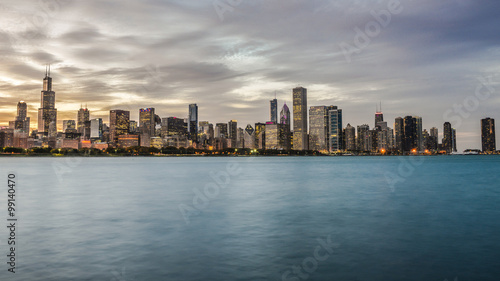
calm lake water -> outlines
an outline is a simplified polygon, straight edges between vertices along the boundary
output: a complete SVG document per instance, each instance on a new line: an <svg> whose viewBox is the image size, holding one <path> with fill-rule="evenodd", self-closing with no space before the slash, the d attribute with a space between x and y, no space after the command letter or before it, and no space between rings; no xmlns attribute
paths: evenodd
<svg viewBox="0 0 500 281"><path fill-rule="evenodd" d="M411 280L500 280L500 156L440 156L423 158L409 157L274 157L96 158L0 158L1 176L4 185L1 189L0 280L294 280L364 280L368 281ZM17 181L16 274L7 272L7 176L9 171L15 172Z"/></svg>

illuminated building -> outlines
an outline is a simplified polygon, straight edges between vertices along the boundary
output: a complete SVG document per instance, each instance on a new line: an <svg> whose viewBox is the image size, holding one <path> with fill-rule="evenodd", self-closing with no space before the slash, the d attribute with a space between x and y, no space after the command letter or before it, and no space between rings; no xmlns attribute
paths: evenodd
<svg viewBox="0 0 500 281"><path fill-rule="evenodd" d="M495 126L494 119L490 118L486 118L481 120L481 131L482 151L485 153L491 153L496 151L496 145Z"/></svg>
<svg viewBox="0 0 500 281"><path fill-rule="evenodd" d="M111 110L110 113L110 127L109 125L110 142L118 143L118 136L122 135L129 134L130 124L130 113L129 111L119 110Z"/></svg>
<svg viewBox="0 0 500 281"><path fill-rule="evenodd" d="M188 126L188 128L189 138L195 142L197 142L198 128L198 108L197 104L190 104L189 107Z"/></svg>
<svg viewBox="0 0 500 281"><path fill-rule="evenodd" d="M327 150L328 142L328 112L326 106L311 106L309 110L309 125L310 129L309 140L309 148L312 150L323 151Z"/></svg>
<svg viewBox="0 0 500 281"><path fill-rule="evenodd" d="M139 127L140 133L144 138L149 137L154 137L155 135L155 109L153 108L141 108L139 111Z"/></svg>
<svg viewBox="0 0 500 281"><path fill-rule="evenodd" d="M308 131L307 108L307 89L302 87L298 87L293 89L293 123L294 128L293 133L293 150L308 150Z"/></svg>
<svg viewBox="0 0 500 281"><path fill-rule="evenodd" d="M50 68L46 71L46 75L43 81L43 89L41 92L41 105L38 111L38 134L43 137L44 136L55 137L57 130L57 110L55 107L55 93L52 89L52 79L50 76Z"/></svg>

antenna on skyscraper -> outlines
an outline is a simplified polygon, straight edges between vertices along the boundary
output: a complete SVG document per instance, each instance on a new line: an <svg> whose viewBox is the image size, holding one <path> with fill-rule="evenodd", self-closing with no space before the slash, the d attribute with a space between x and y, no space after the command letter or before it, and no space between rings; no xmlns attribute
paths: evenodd
<svg viewBox="0 0 500 281"><path fill-rule="evenodd" d="M50 77L50 63L48 66L48 77Z"/></svg>

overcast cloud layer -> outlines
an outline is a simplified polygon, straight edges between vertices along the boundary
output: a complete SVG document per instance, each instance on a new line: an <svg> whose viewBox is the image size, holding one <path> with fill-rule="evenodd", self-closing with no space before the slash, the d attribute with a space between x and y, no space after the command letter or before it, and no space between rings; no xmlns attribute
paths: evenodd
<svg viewBox="0 0 500 281"><path fill-rule="evenodd" d="M386 121L393 127L394 117L409 115L422 116L425 129L438 126L441 135L444 121L450 121L457 130L458 149L480 148L480 118L495 117L499 123L500 70L499 1L445 0L401 0L399 5L393 5L394 0L325 0L159 1L68 1L64 0L10 1L0 3L0 100L0 124L5 125L14 118L16 103L23 99L29 104L29 115L35 128L45 65L51 63L59 124L65 119L74 119L81 104L87 104L93 118L103 118L107 123L110 109L129 109L136 120L140 107L154 107L161 117L186 117L189 103L198 103L200 120L223 122L237 118L240 127L269 120L269 101L276 93L280 109L284 102L291 104L292 88L298 85L308 88L308 105L336 105L344 110L344 126L368 124L373 128L375 107L381 100ZM358 48L350 55L345 52L347 45ZM374 14L384 14L376 25ZM465 104L460 114L455 107Z"/></svg>

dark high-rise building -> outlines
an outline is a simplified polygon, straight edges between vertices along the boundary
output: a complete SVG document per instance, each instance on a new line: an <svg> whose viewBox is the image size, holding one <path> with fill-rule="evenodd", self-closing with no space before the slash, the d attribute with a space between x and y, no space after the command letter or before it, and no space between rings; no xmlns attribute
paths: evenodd
<svg viewBox="0 0 500 281"><path fill-rule="evenodd" d="M41 105L38 111L38 133L42 136L47 136L54 137L57 133L57 110L55 107L55 93L52 89L52 79L50 76L50 68L49 68L44 79L43 80L43 89L41 92Z"/></svg>
<svg viewBox="0 0 500 281"><path fill-rule="evenodd" d="M14 127L19 127L23 132L28 133L29 133L30 127L30 117L27 117L27 106L26 102L22 101L19 101L17 107L17 114L15 122L16 122L16 126Z"/></svg>
<svg viewBox="0 0 500 281"><path fill-rule="evenodd" d="M404 140L404 122L403 118L399 117L395 119L394 130L395 137L394 146L396 152L399 153L403 153L404 149L404 144L403 146Z"/></svg>
<svg viewBox="0 0 500 281"><path fill-rule="evenodd" d="M378 108L375 114L375 128L379 127L379 122L383 122L384 120L383 113L381 107L381 105L379 110Z"/></svg>
<svg viewBox="0 0 500 281"><path fill-rule="evenodd" d="M139 111L139 126L140 132L142 137L154 137L155 135L155 129L156 125L155 116L155 109L153 108L141 108Z"/></svg>
<svg viewBox="0 0 500 281"><path fill-rule="evenodd" d="M357 127L357 150L366 152L371 151L372 147L372 135L370 131L369 125L365 124Z"/></svg>
<svg viewBox="0 0 500 281"><path fill-rule="evenodd" d="M453 149L453 130L451 127L451 123L449 122L445 122L443 126L443 139L442 144L443 142L443 148L446 152L447 153L451 153Z"/></svg>
<svg viewBox="0 0 500 281"><path fill-rule="evenodd" d="M417 151L422 152L424 149L423 130L422 118L420 117L414 117L416 124L417 145Z"/></svg>
<svg viewBox="0 0 500 281"><path fill-rule="evenodd" d="M345 130L345 138L346 150L349 151L355 151L356 149L356 129L352 126L349 124L348 124Z"/></svg>
<svg viewBox="0 0 500 281"><path fill-rule="evenodd" d="M77 114L77 131L82 137L83 138L87 139L89 136L85 135L88 131L90 136L90 129L91 128L86 128L90 126L89 120L90 122L90 113L88 109L86 108L80 108Z"/></svg>
<svg viewBox="0 0 500 281"><path fill-rule="evenodd" d="M266 124L264 123L256 123L255 126L255 138L256 148L261 149L265 149L266 145L265 138L265 134Z"/></svg>
<svg viewBox="0 0 500 281"><path fill-rule="evenodd" d="M109 127L110 141L116 143L118 142L118 136L127 134L129 133L130 125L130 113L129 111L119 110L111 110L110 113L110 125Z"/></svg>
<svg viewBox="0 0 500 281"><path fill-rule="evenodd" d="M276 123L278 123L278 103L276 98L270 101L270 118L271 122Z"/></svg>
<svg viewBox="0 0 500 281"><path fill-rule="evenodd" d="M197 142L198 130L198 108L197 104L190 104L189 107L188 126L188 130L189 136L192 141Z"/></svg>
<svg viewBox="0 0 500 281"><path fill-rule="evenodd" d="M27 106L26 102L22 101L19 101L17 107L17 115L16 119L17 119L21 121L25 120L27 117Z"/></svg>
<svg viewBox="0 0 500 281"><path fill-rule="evenodd" d="M215 133L215 137L218 138L227 138L228 136L228 124L226 123L216 123Z"/></svg>
<svg viewBox="0 0 500 281"><path fill-rule="evenodd" d="M417 122L417 118L410 116L406 116L404 119L404 125L403 146L403 151L405 152L409 152L418 151L418 141Z"/></svg>
<svg viewBox="0 0 500 281"><path fill-rule="evenodd" d="M330 152L335 152L343 150L343 136L342 131L343 127L342 122L342 109L338 109L335 105L328 108L328 147Z"/></svg>
<svg viewBox="0 0 500 281"><path fill-rule="evenodd" d="M482 147L482 151L486 153L491 153L496 151L496 145L495 126L494 119L490 118L486 118L481 120L481 133Z"/></svg>
<svg viewBox="0 0 500 281"><path fill-rule="evenodd" d="M293 89L293 119L294 123L293 138L293 150L308 150L308 138L307 97L307 89L302 87L298 87Z"/></svg>
<svg viewBox="0 0 500 281"><path fill-rule="evenodd" d="M236 145L237 139L237 135L238 129L237 124L237 120L230 120L228 123L228 138L231 139L233 145L230 147L234 147Z"/></svg>
<svg viewBox="0 0 500 281"><path fill-rule="evenodd" d="M453 150L453 131L451 125L451 123L447 122L444 123L443 137L442 144L443 148L446 152L447 153L451 153Z"/></svg>
<svg viewBox="0 0 500 281"><path fill-rule="evenodd" d="M283 132L284 144L284 149L286 150L290 150L291 148L291 143L290 139L291 135L291 116L290 111L285 102L280 113L280 120L281 128Z"/></svg>
<svg viewBox="0 0 500 281"><path fill-rule="evenodd" d="M437 151L438 149L438 144L439 140L438 135L438 129L434 127L433 126L430 130L429 140L428 140L426 149L433 151Z"/></svg>
<svg viewBox="0 0 500 281"><path fill-rule="evenodd" d="M169 117L167 118L163 118L161 122L161 136L163 137L176 136L183 136L183 137L187 136L187 132L185 124L184 119L175 117Z"/></svg>

